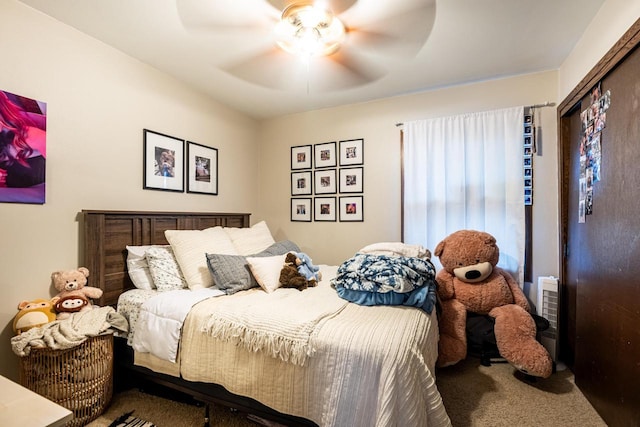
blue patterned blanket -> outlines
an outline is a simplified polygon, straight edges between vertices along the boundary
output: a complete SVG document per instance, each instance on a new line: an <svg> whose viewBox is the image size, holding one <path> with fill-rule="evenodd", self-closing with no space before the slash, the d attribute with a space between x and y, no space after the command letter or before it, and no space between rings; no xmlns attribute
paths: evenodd
<svg viewBox="0 0 640 427"><path fill-rule="evenodd" d="M362 305L407 305L421 308L430 313L435 305L436 299L435 268L429 259L409 257L400 257L357 253L355 256L346 261L338 268L337 276L331 281L339 296L344 299Z"/></svg>

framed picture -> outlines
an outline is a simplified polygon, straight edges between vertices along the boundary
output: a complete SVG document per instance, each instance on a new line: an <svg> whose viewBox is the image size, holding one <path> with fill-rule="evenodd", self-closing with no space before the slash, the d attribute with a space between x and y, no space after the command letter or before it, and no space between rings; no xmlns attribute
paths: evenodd
<svg viewBox="0 0 640 427"><path fill-rule="evenodd" d="M197 193L214 195L218 195L218 149L187 141L187 193Z"/></svg>
<svg viewBox="0 0 640 427"><path fill-rule="evenodd" d="M314 152L315 168L319 168L334 167L337 165L336 154L336 142L327 142L329 143L317 144L314 145Z"/></svg>
<svg viewBox="0 0 640 427"><path fill-rule="evenodd" d="M0 203L44 204L46 200L47 132L47 103L42 101L6 91L0 91L1 104L0 113L0 175ZM17 151L23 143L27 144L21 148L29 147L34 150L23 160ZM20 144L14 146L14 138L18 134L22 135Z"/></svg>
<svg viewBox="0 0 640 427"><path fill-rule="evenodd" d="M363 167L358 167L356 168L341 168L339 172L339 189L340 193L363 193Z"/></svg>
<svg viewBox="0 0 640 427"><path fill-rule="evenodd" d="M336 169L329 169L325 170L314 170L314 184L315 194L334 194L337 192L336 177Z"/></svg>
<svg viewBox="0 0 640 427"><path fill-rule="evenodd" d="M312 166L312 145L305 145L303 146L297 146L291 147L291 170L306 169L310 169Z"/></svg>
<svg viewBox="0 0 640 427"><path fill-rule="evenodd" d="M314 200L314 221L336 221L336 197L316 197Z"/></svg>
<svg viewBox="0 0 640 427"><path fill-rule="evenodd" d="M304 195L312 195L312 171L307 171L305 172L291 172L291 196Z"/></svg>
<svg viewBox="0 0 640 427"><path fill-rule="evenodd" d="M184 140L149 130L144 129L143 184L143 188L146 189L181 192L184 192Z"/></svg>
<svg viewBox="0 0 640 427"><path fill-rule="evenodd" d="M363 139L355 139L349 140L340 141L340 166L355 165L361 165L364 163L363 150Z"/></svg>
<svg viewBox="0 0 640 427"><path fill-rule="evenodd" d="M363 222L363 196L350 196L348 197L339 197L339 210L340 208L339 218L341 222Z"/></svg>
<svg viewBox="0 0 640 427"><path fill-rule="evenodd" d="M291 198L291 221L311 222L312 208L312 198Z"/></svg>

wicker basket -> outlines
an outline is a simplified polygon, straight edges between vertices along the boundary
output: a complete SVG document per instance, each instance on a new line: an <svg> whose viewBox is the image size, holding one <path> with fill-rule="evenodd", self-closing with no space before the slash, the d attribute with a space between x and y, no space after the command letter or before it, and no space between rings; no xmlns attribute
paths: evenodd
<svg viewBox="0 0 640 427"><path fill-rule="evenodd" d="M28 356L20 357L20 380L22 385L72 411L74 415L74 419L65 425L69 427L82 426L95 419L102 414L111 399L113 391L113 334L105 334L90 338L78 346L63 350L55 350L47 348L33 348Z"/></svg>

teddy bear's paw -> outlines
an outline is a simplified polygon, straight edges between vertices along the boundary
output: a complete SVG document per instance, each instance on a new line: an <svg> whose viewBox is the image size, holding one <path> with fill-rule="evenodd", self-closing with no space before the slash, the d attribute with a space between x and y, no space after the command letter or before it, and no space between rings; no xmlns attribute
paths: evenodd
<svg viewBox="0 0 640 427"><path fill-rule="evenodd" d="M551 375L553 367L553 363L547 351L541 344L536 341L532 341L530 344L520 349L516 354L512 354L508 357L504 356L513 366L521 372L527 375L536 377L547 378Z"/></svg>

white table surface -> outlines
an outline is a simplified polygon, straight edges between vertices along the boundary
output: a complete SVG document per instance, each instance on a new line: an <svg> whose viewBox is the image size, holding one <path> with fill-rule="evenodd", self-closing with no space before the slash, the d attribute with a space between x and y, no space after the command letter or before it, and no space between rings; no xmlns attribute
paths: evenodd
<svg viewBox="0 0 640 427"><path fill-rule="evenodd" d="M0 375L0 426L7 427L56 427L64 425L73 418L73 413L69 410Z"/></svg>

